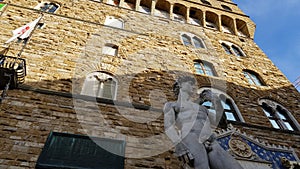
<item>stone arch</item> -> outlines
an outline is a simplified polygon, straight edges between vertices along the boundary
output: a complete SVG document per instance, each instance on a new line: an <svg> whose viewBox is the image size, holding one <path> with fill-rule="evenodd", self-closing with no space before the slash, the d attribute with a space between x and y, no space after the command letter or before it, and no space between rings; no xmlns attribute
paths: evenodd
<svg viewBox="0 0 300 169"><path fill-rule="evenodd" d="M209 28L216 29L214 30L219 30L219 25L220 27L219 22L219 18L217 14L213 12L207 11L206 12L205 22L206 20L205 26Z"/></svg>
<svg viewBox="0 0 300 169"><path fill-rule="evenodd" d="M152 1L146 0L141 0L139 6L139 11L141 12L150 14L151 12Z"/></svg>
<svg viewBox="0 0 300 169"><path fill-rule="evenodd" d="M80 94L86 95L94 97L101 97L114 100L116 99L118 86L118 81L116 77L112 74L108 72L104 71L94 71L87 74L86 74L82 87L81 93Z"/></svg>
<svg viewBox="0 0 300 169"><path fill-rule="evenodd" d="M203 26L203 11L197 8L191 7L189 13L189 15L190 21L188 22L194 25Z"/></svg>
<svg viewBox="0 0 300 169"><path fill-rule="evenodd" d="M266 86L266 84L260 75L260 74L252 70L247 69L243 69L244 76L247 80L249 84L261 86Z"/></svg>
<svg viewBox="0 0 300 169"><path fill-rule="evenodd" d="M173 17L174 17L173 19L180 22L186 22L187 16L187 7L179 3L175 3L173 6Z"/></svg>
<svg viewBox="0 0 300 169"><path fill-rule="evenodd" d="M245 37L250 37L250 36L247 24L245 21L238 19L236 19L237 34L240 36Z"/></svg>
<svg viewBox="0 0 300 169"><path fill-rule="evenodd" d="M234 20L232 18L225 15L221 15L221 21L222 31L228 33L234 34Z"/></svg>
<svg viewBox="0 0 300 169"><path fill-rule="evenodd" d="M209 90L211 91L218 96L221 100L223 108L227 106L225 106L226 103L230 103L232 107L230 108L234 109L232 111L236 119L235 119L236 121L245 122L245 121L242 115L233 98L223 90L221 89L209 86L202 86L197 90L197 94L199 94L199 95L205 90ZM223 122L221 119L220 123L227 123L225 118ZM224 110L224 116L226 116L226 110Z"/></svg>
<svg viewBox="0 0 300 169"><path fill-rule="evenodd" d="M169 18L170 16L170 10L171 6L170 2L169 2L165 0L159 0L161 1L157 1L155 7L155 11L154 15L166 18Z"/></svg>
<svg viewBox="0 0 300 169"><path fill-rule="evenodd" d="M272 112L277 115L274 116L281 120L278 120L282 122L277 122L277 119L276 122L281 129L290 130L288 126L287 128L285 123L283 123L282 119L286 119L289 124L293 131L295 130L298 131L300 130L300 126L298 122L295 118L293 114L284 106L279 102L276 101L271 98L271 99L264 98L260 98L259 100L258 98L258 103L265 112L265 109L267 108L263 108L264 106L271 110L269 111ZM278 113L281 114L281 113L278 112L282 112L282 114L283 115L278 115ZM284 118L280 117L284 115L285 116ZM269 115L268 118L270 118Z"/></svg>

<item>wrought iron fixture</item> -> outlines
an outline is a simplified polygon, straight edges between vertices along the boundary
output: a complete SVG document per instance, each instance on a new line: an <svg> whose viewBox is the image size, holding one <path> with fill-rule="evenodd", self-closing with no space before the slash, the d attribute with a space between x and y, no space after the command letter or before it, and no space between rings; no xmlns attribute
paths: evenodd
<svg viewBox="0 0 300 169"><path fill-rule="evenodd" d="M25 59L14 57L2 55L0 55L0 90L2 90L2 92L0 98L0 104L4 98L7 94L6 93L8 89L13 89L18 87L18 85L24 83L26 74L26 64Z"/></svg>

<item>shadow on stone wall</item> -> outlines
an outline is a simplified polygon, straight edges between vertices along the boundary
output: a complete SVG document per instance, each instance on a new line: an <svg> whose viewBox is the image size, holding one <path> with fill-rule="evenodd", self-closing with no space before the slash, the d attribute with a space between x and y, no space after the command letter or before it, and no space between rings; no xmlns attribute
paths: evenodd
<svg viewBox="0 0 300 169"><path fill-rule="evenodd" d="M119 81L119 89L116 101L111 100L80 95L80 90L85 79L60 79L56 81L52 81L28 82L22 85L17 89L9 90L7 96L1 106L1 126L6 126L2 131L3 134L22 133L22 137L27 134L33 132L38 133L27 135L34 141L39 140L43 143L49 131L54 131L76 133L85 133L85 127L82 121L87 120L92 129L87 133L93 135L105 135L111 132L113 137L119 137L118 132L123 135L127 135L141 138L145 138L164 134L162 109L165 102L172 101L176 99L172 91L172 87L178 76L185 75L193 76L197 81L197 88L206 87L212 87L223 91L229 95L236 103L246 123L233 122L236 127L271 143L281 144L287 146L292 146L300 156L300 133L296 132L280 131L272 128L262 109L258 104L258 100L262 98L267 98L275 101L279 103L289 110L299 122L300 117L299 110L300 95L292 85L289 85L273 89L265 87L242 86L230 82L226 82L221 79L175 71L149 71L133 75L123 76L115 76ZM83 107L85 117L81 119L81 115L76 112L74 103L81 103ZM104 121L99 118L96 109L101 110ZM123 85L128 87L128 94L122 91ZM105 132L107 123L109 122L110 130ZM159 97L151 96L156 94L163 96L161 100ZM143 121L143 118L153 118L149 121ZM128 114L120 113L120 109Z"/></svg>
<svg viewBox="0 0 300 169"><path fill-rule="evenodd" d="M255 86L246 84L240 85L231 82L227 82L217 77L213 77L198 75L177 71L147 71L132 75L118 76L119 75L114 76L119 80L118 88L117 101L123 101L125 97L129 96L130 100L129 102L142 104L160 109L161 107L154 106L150 103L155 103L156 100L151 100L151 93L156 90L162 92L166 97L166 101L176 100L172 90L172 87L177 78L182 75L186 75L194 77L197 81L196 88L207 87L215 88L220 90L232 97L236 104L241 107L241 112L245 111L249 108L258 106L258 99L267 98L275 101L281 104L289 110L297 112L299 110L300 94L294 87L292 84L284 84L279 88L273 88L266 86ZM65 94L70 93L74 95L80 94L85 78L79 79L72 78L74 79L62 79L51 81L45 80L38 82L27 82L19 88L26 88L47 90L59 93L60 92ZM300 117L300 115L295 114L295 116ZM129 92L127 94L123 91Z"/></svg>

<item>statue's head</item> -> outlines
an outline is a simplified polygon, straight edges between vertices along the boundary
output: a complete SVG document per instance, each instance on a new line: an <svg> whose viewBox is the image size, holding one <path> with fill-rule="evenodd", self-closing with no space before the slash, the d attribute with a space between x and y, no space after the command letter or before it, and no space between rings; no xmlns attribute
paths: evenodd
<svg viewBox="0 0 300 169"><path fill-rule="evenodd" d="M180 85L185 82L190 82L194 85L196 82L194 78L190 76L180 76L173 85L173 91L176 96L178 96L180 91Z"/></svg>
<svg viewBox="0 0 300 169"><path fill-rule="evenodd" d="M211 90L206 89L204 90L200 93L199 98L201 98L205 100L205 101L209 100L207 101L211 101L211 97L212 98L214 94Z"/></svg>

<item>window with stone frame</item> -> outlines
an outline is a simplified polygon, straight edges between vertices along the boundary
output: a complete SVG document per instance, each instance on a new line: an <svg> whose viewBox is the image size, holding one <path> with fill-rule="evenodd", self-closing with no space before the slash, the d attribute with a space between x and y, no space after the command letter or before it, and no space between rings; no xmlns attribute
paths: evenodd
<svg viewBox="0 0 300 169"><path fill-rule="evenodd" d="M72 169L119 169L124 168L125 158L125 148L126 142L122 140L118 140L107 138L91 137L91 136L66 133L51 132L48 137L40 154L37 160L35 168L38 169Z"/></svg>
<svg viewBox="0 0 300 169"><path fill-rule="evenodd" d="M231 11L233 10L229 7L225 5L221 5L222 8L227 11Z"/></svg>
<svg viewBox="0 0 300 169"><path fill-rule="evenodd" d="M39 29L43 29L45 27L45 23L40 23L42 22L38 23L36 28Z"/></svg>
<svg viewBox="0 0 300 169"><path fill-rule="evenodd" d="M182 34L181 37L182 40L184 45L187 46L192 46L192 42L190 36L189 36L186 34Z"/></svg>
<svg viewBox="0 0 300 169"><path fill-rule="evenodd" d="M58 4L51 2L43 2L39 4L39 5L35 8L44 12L55 13L58 9L60 6Z"/></svg>
<svg viewBox="0 0 300 169"><path fill-rule="evenodd" d="M114 17L115 16L107 16L105 21L104 24L105 25L117 28L124 29L124 21L122 19Z"/></svg>
<svg viewBox="0 0 300 169"><path fill-rule="evenodd" d="M230 96L223 92L217 89L205 87L200 89L199 89L197 93L201 94L204 90L209 90L213 92L213 93L217 95L221 102L221 104L223 108L223 120L230 121L233 121L244 122L244 120L239 110L234 101ZM215 105L210 101L204 101L201 105L205 106L211 113L216 114L215 107ZM220 123L224 123L224 121L223 122Z"/></svg>
<svg viewBox="0 0 300 169"><path fill-rule="evenodd" d="M217 76L216 71L215 71L212 63L205 61L199 60L195 60L194 62L194 66L196 73L197 74L202 75L213 76Z"/></svg>
<svg viewBox="0 0 300 169"><path fill-rule="evenodd" d="M247 56L245 54L239 46L234 44L230 42L224 41L219 42L221 43L221 45L223 48L226 54L234 55L240 57L242 57Z"/></svg>
<svg viewBox="0 0 300 169"><path fill-rule="evenodd" d="M225 51L226 54L232 54L232 53L229 46L227 44L223 43L221 43L222 46Z"/></svg>
<svg viewBox="0 0 300 169"><path fill-rule="evenodd" d="M273 127L273 128L285 130L295 131L299 131L300 129L300 127L297 121L288 110L281 105L274 101L267 99L261 99L259 102L260 106L261 106L264 113L266 115L270 122Z"/></svg>
<svg viewBox="0 0 300 169"><path fill-rule="evenodd" d="M232 45L231 47L233 51L236 56L244 56L244 55L240 48L235 45Z"/></svg>
<svg viewBox="0 0 300 169"><path fill-rule="evenodd" d="M204 43L202 39L193 34L189 33L183 33L182 35L181 33L181 38L184 45L187 46L192 46L196 48L206 48Z"/></svg>
<svg viewBox="0 0 300 169"><path fill-rule="evenodd" d="M221 95L223 96L219 96L224 98L226 99L221 99L221 103L224 109L224 113L226 117L227 120L232 121L240 121L239 117L235 109L231 99L225 97L225 95Z"/></svg>
<svg viewBox="0 0 300 169"><path fill-rule="evenodd" d="M103 46L102 50L102 54L110 55L113 56L117 56L118 54L118 46L113 44L105 44L105 46Z"/></svg>
<svg viewBox="0 0 300 169"><path fill-rule="evenodd" d="M206 0L201 0L201 1L203 4L211 6L211 3Z"/></svg>
<svg viewBox="0 0 300 169"><path fill-rule="evenodd" d="M260 76L255 72L250 70L244 70L243 73L245 77L248 81L249 84L260 86L265 86L265 84L262 80Z"/></svg>
<svg viewBox="0 0 300 169"><path fill-rule="evenodd" d="M117 87L118 83L117 79L110 75L106 73L102 72L92 72L86 76L82 89L81 94L90 96L95 97L110 99L114 100L116 99L117 91Z"/></svg>
<svg viewBox="0 0 300 169"><path fill-rule="evenodd" d="M195 36L192 38L192 41L194 45L195 48L205 48L205 46L203 40Z"/></svg>

